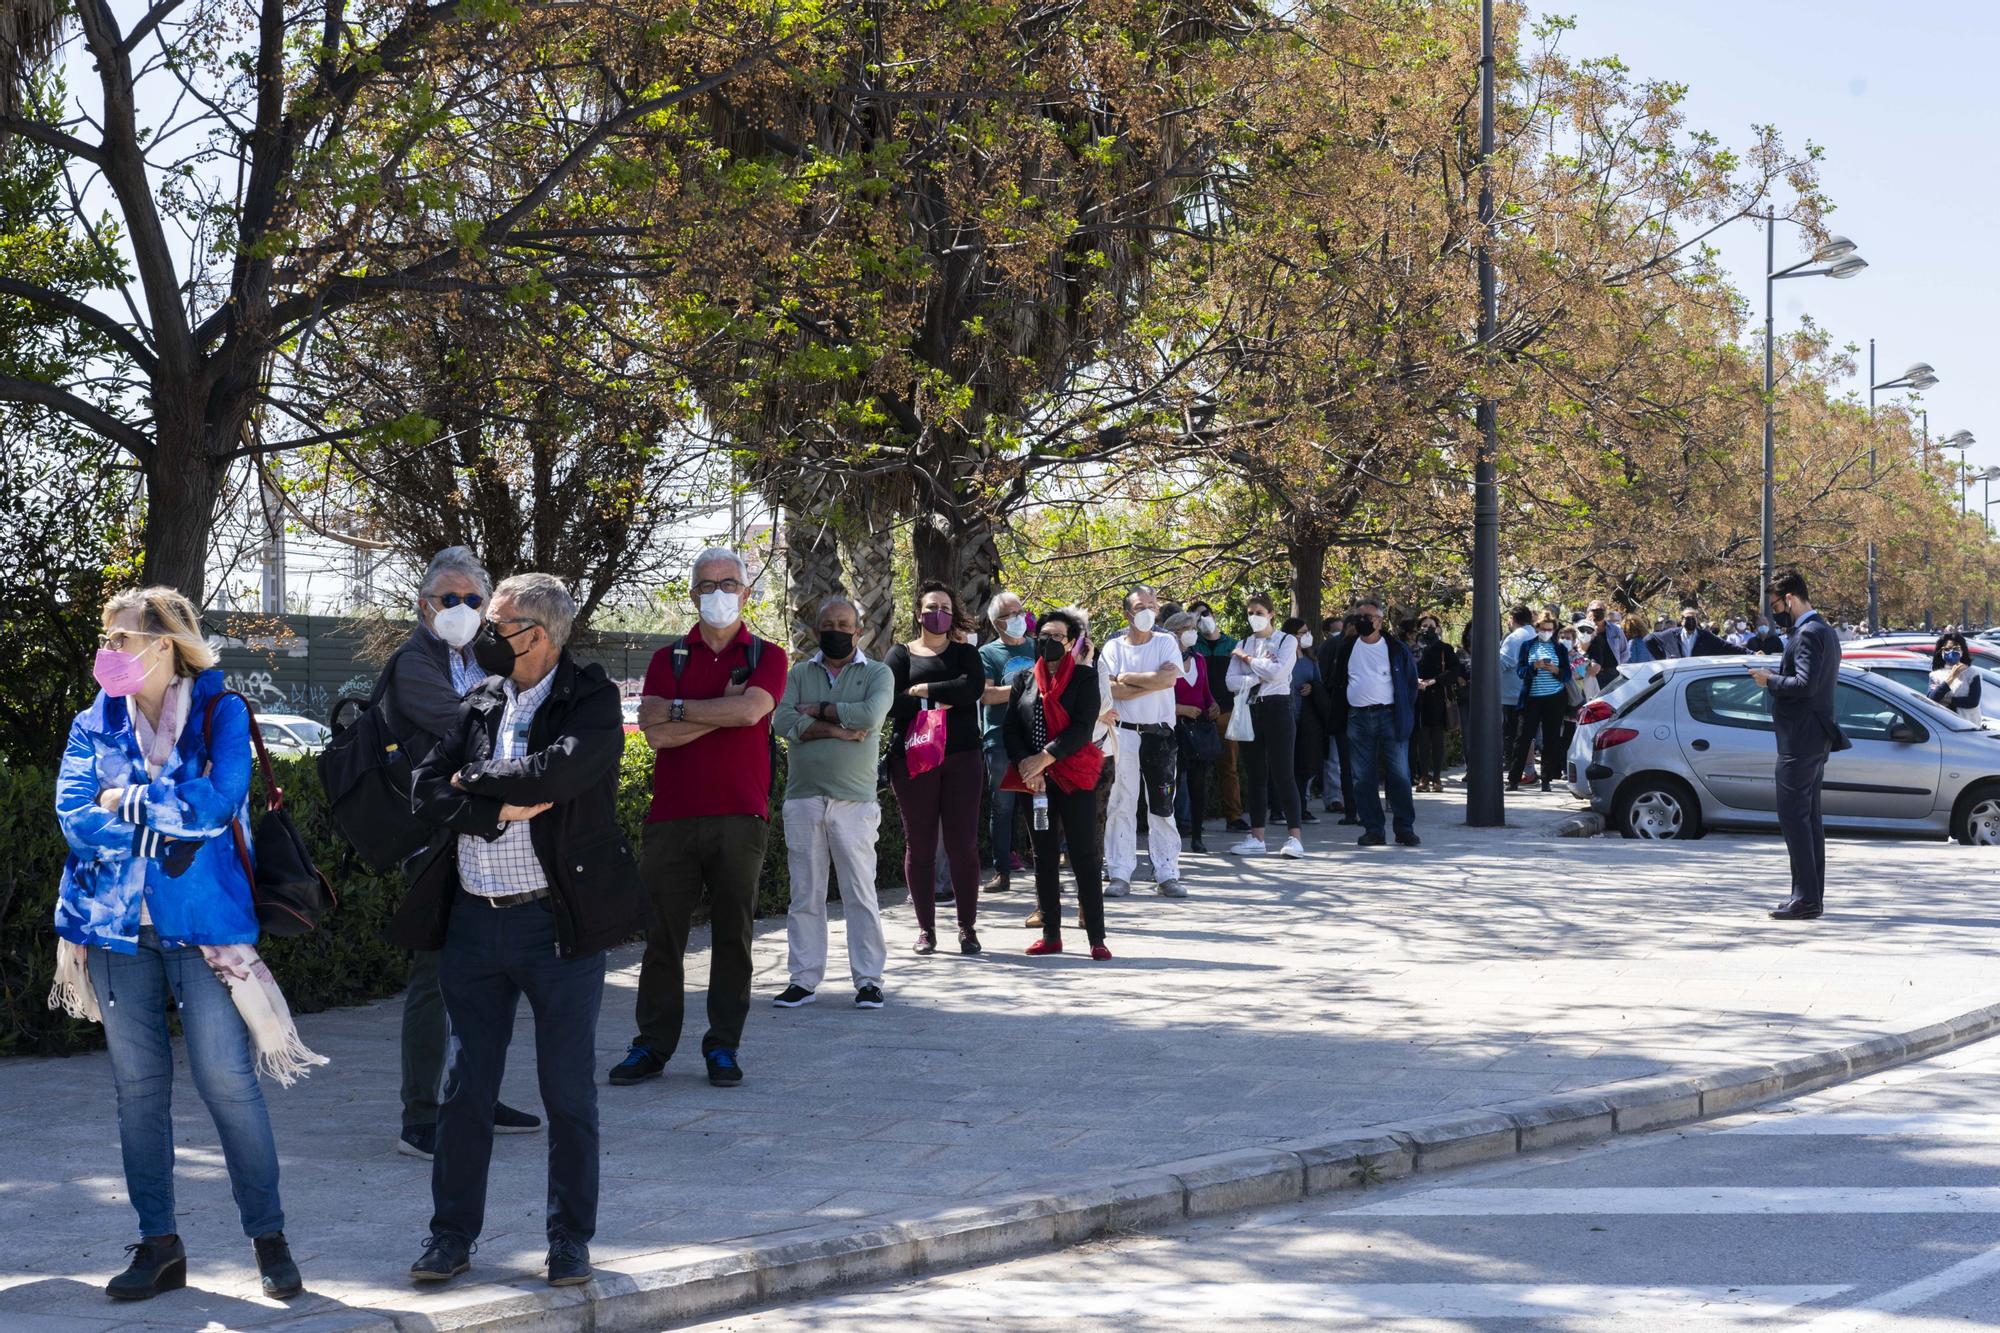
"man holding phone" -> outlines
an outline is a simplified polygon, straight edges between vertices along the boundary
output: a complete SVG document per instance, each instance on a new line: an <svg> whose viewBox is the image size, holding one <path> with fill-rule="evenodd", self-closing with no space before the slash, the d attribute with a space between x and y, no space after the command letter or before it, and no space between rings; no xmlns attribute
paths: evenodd
<svg viewBox="0 0 2000 1333"><path fill-rule="evenodd" d="M1751 665L1749 674L1770 693L1777 751L1776 810L1790 859L1792 896L1769 915L1778 920L1811 920L1822 916L1825 872L1825 842L1821 802L1823 775L1829 753L1852 746L1835 722L1834 698L1842 659L1838 634L1809 603L1806 581L1797 570L1785 570L1771 582L1771 619L1776 628L1790 630L1777 672Z"/></svg>
<svg viewBox="0 0 2000 1333"><path fill-rule="evenodd" d="M698 629L655 653L648 667L638 722L655 751L654 798L647 817L640 869L653 910L635 1004L638 1031L625 1058L608 1073L612 1085L631 1085L660 1075L679 1042L684 1012L684 957L693 911L704 895L709 899L713 937L703 1053L710 1083L721 1088L742 1082L737 1052L751 1000L753 922L768 834L771 783L771 713L783 690L789 661L782 647L755 637L741 619L751 582L742 556L724 548L707 548L695 559L690 589L700 617Z"/></svg>

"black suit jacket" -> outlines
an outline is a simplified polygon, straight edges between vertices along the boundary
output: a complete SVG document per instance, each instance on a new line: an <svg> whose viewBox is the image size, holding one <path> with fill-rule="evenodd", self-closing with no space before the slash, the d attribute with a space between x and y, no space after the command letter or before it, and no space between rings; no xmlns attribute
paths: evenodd
<svg viewBox="0 0 2000 1333"><path fill-rule="evenodd" d="M1834 702L1841 657L1840 641L1834 628L1814 612L1795 631L1784 650L1779 669L1769 680L1777 748L1779 755L1807 755L1848 749L1852 745L1836 725Z"/></svg>
<svg viewBox="0 0 2000 1333"><path fill-rule="evenodd" d="M1726 641L1705 628L1697 630L1692 653L1683 652L1682 630L1677 626L1657 631L1648 637L1648 643L1655 657L1662 660L1689 656L1742 655L1745 650Z"/></svg>

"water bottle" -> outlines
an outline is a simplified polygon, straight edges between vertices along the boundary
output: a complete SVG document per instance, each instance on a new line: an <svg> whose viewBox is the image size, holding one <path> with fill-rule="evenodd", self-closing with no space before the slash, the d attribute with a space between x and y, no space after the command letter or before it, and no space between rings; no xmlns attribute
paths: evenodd
<svg viewBox="0 0 2000 1333"><path fill-rule="evenodd" d="M1032 826L1035 831L1045 831L1049 829L1048 798L1047 794L1045 790L1032 793Z"/></svg>

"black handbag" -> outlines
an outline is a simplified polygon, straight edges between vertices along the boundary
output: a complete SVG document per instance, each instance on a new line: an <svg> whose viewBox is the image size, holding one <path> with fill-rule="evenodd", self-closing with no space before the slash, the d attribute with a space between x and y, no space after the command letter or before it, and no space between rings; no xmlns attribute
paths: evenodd
<svg viewBox="0 0 2000 1333"><path fill-rule="evenodd" d="M1223 749L1222 737L1214 722L1205 715L1181 720L1179 726L1183 751L1190 763L1203 766L1212 765L1220 759Z"/></svg>
<svg viewBox="0 0 2000 1333"><path fill-rule="evenodd" d="M333 737L316 762L335 825L362 861L376 871L390 871L426 845L435 831L412 810L411 781L414 757L408 754L390 728L383 702L386 682L394 665L393 658L365 704L351 696L337 703L328 721ZM347 725L341 722L343 708L360 707L360 716Z"/></svg>
<svg viewBox="0 0 2000 1333"><path fill-rule="evenodd" d="M242 703L265 784L266 809L253 830L254 865L239 820L231 818L231 834L251 885L253 908L264 933L278 938L309 934L339 902L327 878L315 866L304 841L284 806L283 790L277 784L256 720L246 699L230 690L211 698L203 717L203 739L213 765L212 724L216 704L224 697L235 697Z"/></svg>

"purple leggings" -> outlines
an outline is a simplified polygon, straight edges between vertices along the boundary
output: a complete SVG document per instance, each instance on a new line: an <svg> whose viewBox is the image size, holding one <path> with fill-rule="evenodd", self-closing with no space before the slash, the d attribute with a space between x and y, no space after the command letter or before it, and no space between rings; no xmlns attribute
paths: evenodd
<svg viewBox="0 0 2000 1333"><path fill-rule="evenodd" d="M939 850L940 820L943 826L944 852L949 865L960 931L975 929L979 879L977 845L979 816L986 771L979 750L948 753L939 767L912 779L899 758L890 763L891 785L899 803L906 841L904 869L919 927L935 936L936 861Z"/></svg>

